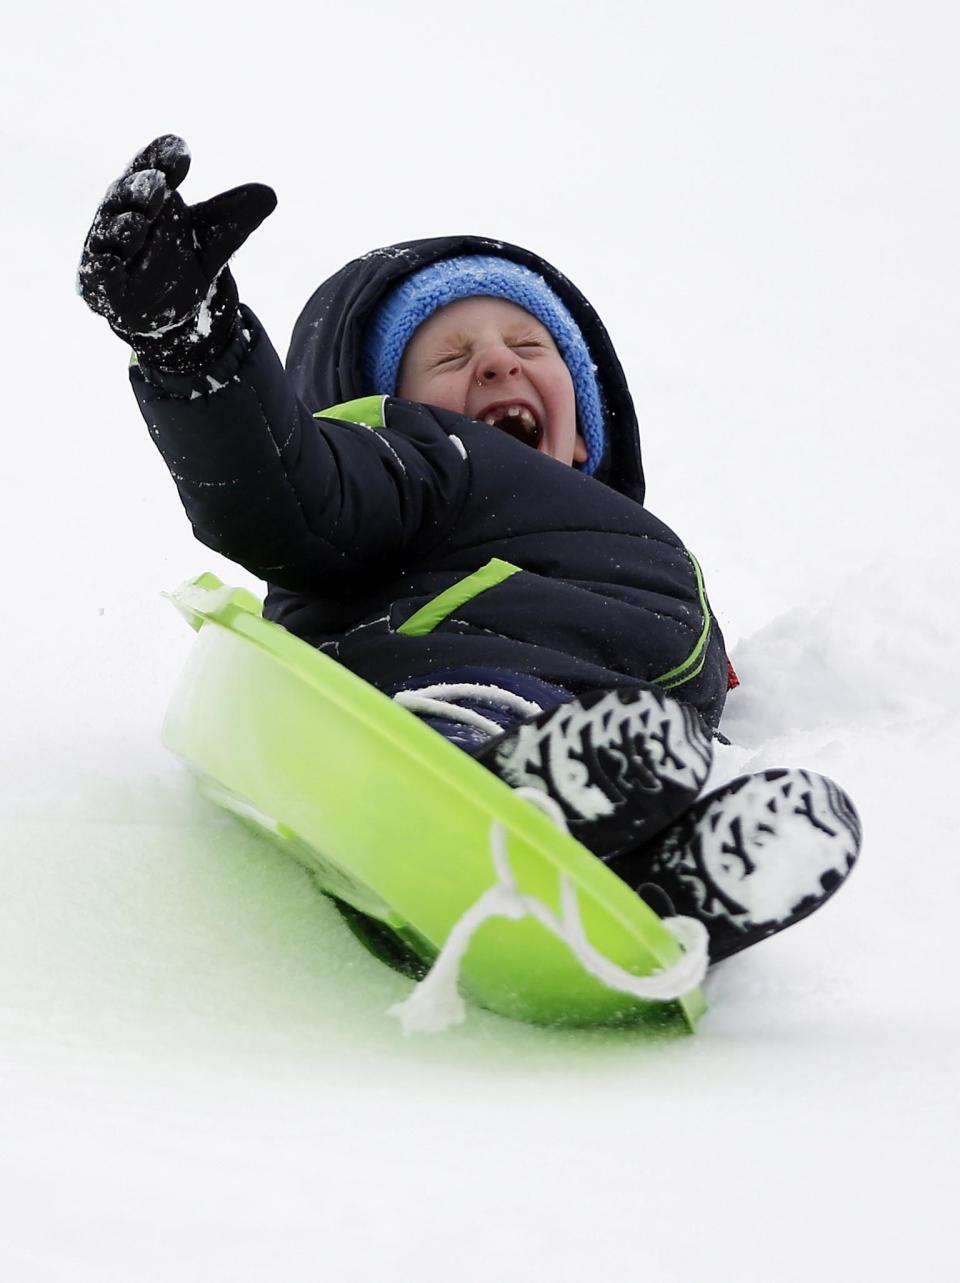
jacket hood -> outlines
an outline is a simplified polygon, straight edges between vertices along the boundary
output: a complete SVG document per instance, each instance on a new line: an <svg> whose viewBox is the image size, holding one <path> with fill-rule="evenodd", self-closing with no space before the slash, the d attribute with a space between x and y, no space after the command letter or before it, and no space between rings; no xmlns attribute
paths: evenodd
<svg viewBox="0 0 960 1283"><path fill-rule="evenodd" d="M637 418L619 359L599 317L580 291L554 267L530 251L507 243L474 236L450 236L411 241L376 249L345 265L314 292L296 321L287 358L287 372L301 400L312 411L383 391L365 384L360 363L365 329L383 298L400 279L439 260L473 254L494 255L514 261L540 274L565 304L579 326L595 363L605 410L605 450L595 478L642 504L645 492Z"/></svg>

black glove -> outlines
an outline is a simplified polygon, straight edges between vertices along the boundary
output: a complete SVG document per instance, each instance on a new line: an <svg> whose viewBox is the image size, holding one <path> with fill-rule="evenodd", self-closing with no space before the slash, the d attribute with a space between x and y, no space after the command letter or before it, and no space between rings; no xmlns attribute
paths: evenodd
<svg viewBox="0 0 960 1283"><path fill-rule="evenodd" d="M276 195L270 187L250 183L188 207L176 190L188 172L191 157L183 139L171 134L155 139L134 158L121 177L108 189L86 238L78 273L78 291L91 309L106 318L114 332L131 345L144 362L166 372L194 373L210 363L228 343L237 313L239 294L226 262L276 206Z"/></svg>

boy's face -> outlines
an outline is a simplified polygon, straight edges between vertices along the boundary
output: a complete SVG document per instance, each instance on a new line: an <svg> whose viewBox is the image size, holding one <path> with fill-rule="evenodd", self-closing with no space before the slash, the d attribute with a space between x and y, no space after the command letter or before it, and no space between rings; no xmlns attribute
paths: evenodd
<svg viewBox="0 0 960 1283"><path fill-rule="evenodd" d="M416 330L403 355L398 384L398 396L457 412L471 418L497 425L528 444L567 465L587 460L586 446L576 427L576 405L572 379L549 331L526 310L508 301L489 297L469 297L440 308Z"/></svg>

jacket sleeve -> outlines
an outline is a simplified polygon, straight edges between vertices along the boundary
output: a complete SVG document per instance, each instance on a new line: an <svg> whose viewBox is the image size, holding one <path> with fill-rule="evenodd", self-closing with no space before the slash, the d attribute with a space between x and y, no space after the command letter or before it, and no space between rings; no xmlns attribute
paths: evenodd
<svg viewBox="0 0 960 1283"><path fill-rule="evenodd" d="M348 589L353 579L408 564L444 536L456 520L467 492L467 466L461 453L426 406L396 402L397 428L378 429L315 416L296 396L270 340L251 311L244 307L231 343L214 365L195 376L170 375L132 365L131 380L143 417L172 476L197 539L261 578L294 591Z"/></svg>

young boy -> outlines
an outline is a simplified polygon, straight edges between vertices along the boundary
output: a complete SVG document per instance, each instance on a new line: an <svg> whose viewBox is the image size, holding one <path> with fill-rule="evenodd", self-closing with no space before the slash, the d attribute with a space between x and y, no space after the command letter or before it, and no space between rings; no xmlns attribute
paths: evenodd
<svg viewBox="0 0 960 1283"><path fill-rule="evenodd" d="M133 390L199 539L269 583L264 613L402 703L512 786L533 785L558 802L573 834L661 911L693 914L707 925L714 961L789 925L821 905L845 878L859 851L860 825L850 800L831 782L802 771L777 771L740 779L700 800L731 672L698 565L675 534L646 510L637 424L621 366L600 320L574 286L546 262L518 247L474 237L439 238L383 248L348 264L315 292L296 324L285 372L255 315L240 303L227 260L276 205L271 189L250 184L189 208L176 192L191 163L183 140L168 135L151 142L108 191L87 237L79 274L79 292L134 349Z"/></svg>

